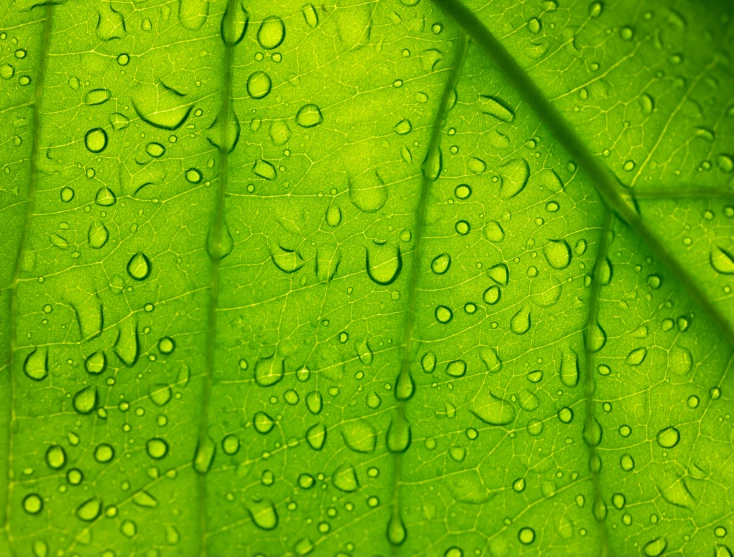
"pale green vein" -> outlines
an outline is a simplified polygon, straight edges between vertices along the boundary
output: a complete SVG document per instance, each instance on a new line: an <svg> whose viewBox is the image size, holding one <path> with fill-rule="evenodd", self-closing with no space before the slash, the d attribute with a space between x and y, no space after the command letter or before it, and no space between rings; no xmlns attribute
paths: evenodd
<svg viewBox="0 0 734 557"><path fill-rule="evenodd" d="M601 491L599 472L601 465L600 457L597 450L596 433L597 425L594 412L594 401L595 383L594 379L595 359L595 347L598 340L598 316L603 270L612 236L612 227L614 220L614 214L609 208L605 208L605 215L596 258L589 301L587 321L585 326L584 335L586 358L584 375L585 389L585 428L584 437L589 448L589 463L592 480L594 502L593 509L598 526L601 548L600 557L609 557L608 539L606 530L604 502Z"/></svg>
<svg viewBox="0 0 734 557"><path fill-rule="evenodd" d="M224 69L221 107L219 115L219 172L214 213L207 248L211 260L207 324L205 368L197 452L209 443L208 432L208 416L211 394L211 385L215 354L221 259L224 253L223 249L225 237L224 208L228 176L229 134L228 124L232 115L231 105L232 99L232 83L234 44L225 40ZM207 463L206 469L200 471L197 467L195 454L194 467L200 474L198 480L200 542L199 555L207 556L207 520L206 473L211 462ZM234 13L236 6L236 0L228 0L226 13ZM234 25L236 19L224 17L223 25ZM232 30L222 28L223 35Z"/></svg>
<svg viewBox="0 0 734 557"><path fill-rule="evenodd" d="M41 119L41 103L47 67L48 53L53 23L54 3L48 2L43 5L44 13L39 58L39 66L33 100L32 141L30 160L30 173L24 218L17 254L9 288L9 351L6 369L9 374L6 416L8 425L12 424L15 418L14 379L13 373L16 366L17 322L17 288L23 265L25 250L30 232L31 221L35 208L35 202L39 171L38 166ZM2 530L10 542L10 488L12 481L13 430L11 426L7 438L7 446L4 451L7 461L7 485L5 489L0 489L0 494L5 500L0 500L0 508L4 514Z"/></svg>
<svg viewBox="0 0 734 557"><path fill-rule="evenodd" d="M695 279L686 272L683 266L645 224L629 200L629 194L623 192L614 177L607 168L603 166L585 145L570 125L521 66L472 12L458 0L433 0L468 36L480 46L500 69L524 100L548 128L556 139L585 172L608 204L648 246L653 255L670 270L683 286L695 303L734 345L734 326L708 298Z"/></svg>
<svg viewBox="0 0 734 557"><path fill-rule="evenodd" d="M632 188L630 191L633 198L643 200L661 200L685 198L701 199L714 198L734 198L734 189L723 187L683 187L651 189L644 189Z"/></svg>
<svg viewBox="0 0 734 557"><path fill-rule="evenodd" d="M425 231L426 215L432 185L437 177L435 170L440 164L440 142L442 130L449 107L450 100L460 76L468 45L467 35L460 33L456 52L448 79L446 83L435 119L432 126L429 146L423 166L423 175L418 204L416 211L415 238L407 292L407 307L406 322L403 332L402 344L403 348L398 383L402 378L412 381L409 376L412 359L412 348L418 285L422 265L423 239ZM402 453L396 452L394 456L392 491L392 513L391 524L403 524L400 515L400 483ZM396 396L396 415L392 427L398 428L405 423L406 399ZM393 544L393 555L397 554L397 548L405 539L408 533L404 531L404 535L396 539L388 534L388 538ZM396 395L399 391L396 384Z"/></svg>

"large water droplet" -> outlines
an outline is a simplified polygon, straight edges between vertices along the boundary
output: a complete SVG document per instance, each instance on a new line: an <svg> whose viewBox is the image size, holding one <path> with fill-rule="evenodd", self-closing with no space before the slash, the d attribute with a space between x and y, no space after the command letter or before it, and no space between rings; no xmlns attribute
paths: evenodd
<svg viewBox="0 0 734 557"><path fill-rule="evenodd" d="M76 510L76 516L81 520L87 522L92 522L101 514L102 508L102 501L96 498L92 498L82 503Z"/></svg>
<svg viewBox="0 0 734 557"><path fill-rule="evenodd" d="M506 163L500 167L501 184L500 189L500 196L505 199L511 198L519 194L525 187L528 181L530 172L528 163L525 159L521 158Z"/></svg>
<svg viewBox="0 0 734 557"><path fill-rule="evenodd" d="M571 249L566 240L561 239L559 240L551 240L544 246L543 251L545 257L549 265L554 269L558 270L567 268L570 264L572 256Z"/></svg>
<svg viewBox="0 0 734 557"><path fill-rule="evenodd" d="M358 453L371 453L376 449L377 433L374 427L366 419L358 419L356 420L347 422L341 426L341 434L348 448Z"/></svg>
<svg viewBox="0 0 734 557"><path fill-rule="evenodd" d="M531 327L531 311L527 308L522 308L510 319L510 330L517 335L525 334Z"/></svg>
<svg viewBox="0 0 734 557"><path fill-rule="evenodd" d="M282 380L285 373L285 359L277 358L274 355L269 357L258 359L254 367L254 376L256 384L262 387L269 387L274 385Z"/></svg>
<svg viewBox="0 0 734 557"><path fill-rule="evenodd" d="M278 47L284 41L286 29L283 22L279 17L273 16L265 18L261 24L257 34L257 39L261 47L268 50Z"/></svg>
<svg viewBox="0 0 734 557"><path fill-rule="evenodd" d="M669 449L675 447L678 443L680 439L680 434L677 428L670 426L663 429L657 434L656 440L660 447Z"/></svg>
<svg viewBox="0 0 734 557"><path fill-rule="evenodd" d="M264 499L262 500L257 500L247 505L247 510L250 517L254 524L260 529L269 531L276 528L279 520L277 511L274 504L270 500Z"/></svg>
<svg viewBox="0 0 734 557"><path fill-rule="evenodd" d="M487 240L493 243L498 243L504 240L505 234L504 230L499 222L491 221L486 223L484 229L484 235Z"/></svg>
<svg viewBox="0 0 734 557"><path fill-rule="evenodd" d="M399 418L395 420L392 420L388 428L386 438L386 445L388 450L393 453L403 453L409 448L412 438L411 425L403 418Z"/></svg>
<svg viewBox="0 0 734 557"><path fill-rule="evenodd" d="M711 250L709 260L713 269L719 273L729 275L734 274L734 255L729 251L719 246L718 246Z"/></svg>
<svg viewBox="0 0 734 557"><path fill-rule="evenodd" d="M85 135L85 145L88 150L93 153L100 153L106 148L108 141L107 133L101 128L95 128L88 131Z"/></svg>
<svg viewBox="0 0 734 557"><path fill-rule="evenodd" d="M90 224L87 235L88 243L92 249L101 249L106 243L109 237L109 232L103 222L98 220L93 220Z"/></svg>
<svg viewBox="0 0 734 557"><path fill-rule="evenodd" d="M398 512L393 510L392 514L387 526L387 539L390 544L394 546L398 546L404 543L407 538L407 530Z"/></svg>
<svg viewBox="0 0 734 557"><path fill-rule="evenodd" d="M245 8L244 4L241 0L233 4L230 11L230 2L228 2L221 22L220 31L222 39L225 45L232 46L237 45L244 37L248 27L249 21L249 14Z"/></svg>
<svg viewBox="0 0 734 557"><path fill-rule="evenodd" d="M73 400L73 406L76 411L81 414L89 414L96 409L98 402L98 392L96 386L89 386L75 393Z"/></svg>
<svg viewBox="0 0 734 557"><path fill-rule="evenodd" d="M311 128L323 123L323 117L319 107L315 104L306 104L300 108L296 116L296 123L303 128Z"/></svg>
<svg viewBox="0 0 734 557"><path fill-rule="evenodd" d="M367 247L366 252L366 271L370 279L378 285L385 286L393 283L399 276L402 269L402 257L399 247L386 244L378 244L373 242L372 246Z"/></svg>
<svg viewBox="0 0 734 557"><path fill-rule="evenodd" d="M326 442L327 432L325 425L319 423L309 428L306 433L306 440L311 448L314 450L321 450Z"/></svg>
<svg viewBox="0 0 734 557"><path fill-rule="evenodd" d="M506 264L500 263L490 268L487 272L487 276L495 282L501 286L507 286L509 279L509 270Z"/></svg>
<svg viewBox="0 0 734 557"><path fill-rule="evenodd" d="M212 438L206 435L201 439L199 439L194 455L192 465L194 470L201 475L206 474L210 469L215 457L216 451L216 445Z"/></svg>
<svg viewBox="0 0 734 557"><path fill-rule="evenodd" d="M47 349L35 349L26 357L23 369L26 376L35 381L40 381L46 378L48 374L48 353Z"/></svg>
<svg viewBox="0 0 734 557"><path fill-rule="evenodd" d="M502 426L511 423L515 418L515 410L512 404L497 396L488 391L483 391L478 394L474 400L472 412L481 420L490 425Z"/></svg>
<svg viewBox="0 0 734 557"><path fill-rule="evenodd" d="M332 477L332 482L335 487L341 491L348 493L356 491L359 487L359 482L356 471L352 465L344 463L335 471Z"/></svg>
<svg viewBox="0 0 734 557"><path fill-rule="evenodd" d="M90 90L86 93L84 99L84 103L88 105L99 105L104 103L108 101L111 97L111 93L108 89L100 88Z"/></svg>
<svg viewBox="0 0 734 557"><path fill-rule="evenodd" d="M255 71L248 77L246 86L248 94L254 99L262 99L268 95L272 86L272 81L268 74L262 71Z"/></svg>
<svg viewBox="0 0 734 557"><path fill-rule="evenodd" d="M150 275L152 268L151 262L145 254L141 252L138 252L132 256L127 265L127 271L130 277L137 281L143 281Z"/></svg>

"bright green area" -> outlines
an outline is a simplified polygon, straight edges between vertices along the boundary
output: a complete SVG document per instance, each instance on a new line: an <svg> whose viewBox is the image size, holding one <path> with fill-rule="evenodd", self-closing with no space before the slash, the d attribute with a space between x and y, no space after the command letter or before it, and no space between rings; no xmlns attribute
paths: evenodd
<svg viewBox="0 0 734 557"><path fill-rule="evenodd" d="M354 0L332 4L252 0L78 0L45 4L16 0L0 8L0 555L35 556L493 556L733 555L734 430L732 422L734 315L734 11L728 2L443 0Z"/></svg>

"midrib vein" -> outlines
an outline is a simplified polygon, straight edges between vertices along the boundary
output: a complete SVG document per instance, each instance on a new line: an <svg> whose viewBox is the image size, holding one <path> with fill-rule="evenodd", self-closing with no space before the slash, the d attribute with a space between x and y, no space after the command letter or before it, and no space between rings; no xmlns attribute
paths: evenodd
<svg viewBox="0 0 734 557"><path fill-rule="evenodd" d="M646 244L655 257L664 264L683 286L695 303L709 318L718 329L734 344L734 327L712 303L697 283L684 269L682 265L644 223L632 204L628 202L629 195L622 192L611 173L601 164L576 134L570 125L530 77L497 39L460 0L432 0L462 30L485 51L490 58L500 69L522 98L532 109L561 145L591 179L592 183L607 203L620 217Z"/></svg>
<svg viewBox="0 0 734 557"><path fill-rule="evenodd" d="M5 405L7 421L9 429L5 454L7 459L7 488L0 491L5 500L0 502L0 508L4 509L4 517L2 529L6 534L11 555L15 553L10 535L10 496L12 477L13 435L11 426L15 418L14 371L16 364L17 326L17 287L23 267L23 261L30 231L31 220L35 209L35 202L38 179L38 162L41 121L41 104L46 73L49 47L53 22L54 4L48 1L44 6L43 26L40 45L39 66L33 100L32 141L30 160L31 164L25 214L14 268L9 288L8 302L9 306L9 351L6 370L9 375L8 388L8 396L9 404Z"/></svg>
<svg viewBox="0 0 734 557"><path fill-rule="evenodd" d="M603 268L611 241L612 227L614 220L614 214L609 208L605 208L604 220L598 247L597 255L593 272L593 278L589 300L587 320L584 331L585 359L584 381L585 397L585 429L595 428L594 399L595 385L594 381L595 355L593 348L595 326L598 321L599 306L602 283ZM589 461L592 480L593 498L593 508L599 532L601 550L599 557L609 557L608 539L605 520L597 516L596 511L604 504L601 489L599 470L595 464L600 459L596 445L587 443L589 450Z"/></svg>
<svg viewBox="0 0 734 557"><path fill-rule="evenodd" d="M423 174L418 204L416 211L415 240L411 261L410 274L407 290L408 297L407 301L406 320L401 344L403 348L399 373L398 377L408 376L412 358L412 349L416 302L422 262L423 240L425 229L426 215L431 188L436 178L431 173L440 155L439 151L441 134L449 107L450 98L458 81L467 50L468 42L466 34L460 31L456 51L449 76L444 88L438 110L432 126L429 146L426 158L423 164ZM400 519L400 496L402 453L393 453L392 516ZM396 399L396 414L393 426L404 424L406 420L405 415L407 400ZM399 546L394 546L392 553L397 556Z"/></svg>
<svg viewBox="0 0 734 557"><path fill-rule="evenodd" d="M209 254L211 261L207 320L206 351L199 433L197 447L204 447L208 439L208 414L210 402L212 377L215 355L219 290L219 280L224 217L224 205L228 176L229 134L228 125L231 114L232 82L234 45L224 42L224 65L223 86L221 100L222 104L219 115L219 158L220 164L211 234L211 250ZM202 557L207 555L207 518L206 473L201 473L198 478L198 488L200 543L199 553ZM228 0L225 13L233 14L236 7L236 0ZM231 25L234 17L228 19Z"/></svg>

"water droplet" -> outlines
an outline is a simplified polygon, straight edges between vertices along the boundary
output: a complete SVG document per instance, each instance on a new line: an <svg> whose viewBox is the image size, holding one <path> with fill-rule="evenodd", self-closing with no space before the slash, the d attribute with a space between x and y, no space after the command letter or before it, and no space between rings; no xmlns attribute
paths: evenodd
<svg viewBox="0 0 734 557"><path fill-rule="evenodd" d="M568 424L573 420L574 414L572 409L568 407L565 407L558 411L558 419L563 423Z"/></svg>
<svg viewBox="0 0 734 557"><path fill-rule="evenodd" d="M159 460L163 458L167 455L169 448L168 443L164 439L158 438L152 438L147 442L146 447L147 452L150 457L154 459Z"/></svg>
<svg viewBox="0 0 734 557"><path fill-rule="evenodd" d="M99 517L102 511L102 500L95 498L91 498L80 505L76 510L76 516L81 520L87 522L92 522L98 517Z"/></svg>
<svg viewBox="0 0 734 557"><path fill-rule="evenodd" d="M309 3L310 4L305 4L302 8L302 13L305 21L307 25L311 28L315 28L319 22L318 15L313 5Z"/></svg>
<svg viewBox="0 0 734 557"><path fill-rule="evenodd" d="M501 289L497 286L491 286L486 289L483 295L483 301L489 305L493 305L497 303L500 299L501 295Z"/></svg>
<svg viewBox="0 0 734 557"><path fill-rule="evenodd" d="M646 358L647 354L647 349L643 347L632 350L625 359L627 365L632 366L638 366L642 364Z"/></svg>
<svg viewBox="0 0 734 557"><path fill-rule="evenodd" d="M259 528L266 531L273 530L277 527L279 519L277 511L274 504L270 500L265 499L261 500L257 500L247 505L247 510L250 517L254 524Z"/></svg>
<svg viewBox="0 0 734 557"><path fill-rule="evenodd" d="M734 255L729 251L717 245L710 253L710 257L709 258L712 268L719 273L729 275L734 274Z"/></svg>
<svg viewBox="0 0 734 557"><path fill-rule="evenodd" d="M285 26L282 20L278 17L274 16L270 16L263 20L257 33L257 39L261 47L267 50L273 49L279 46L283 41L285 37Z"/></svg>
<svg viewBox="0 0 734 557"><path fill-rule="evenodd" d="M680 434L677 428L670 426L663 429L658 433L656 438L659 446L663 448L669 449L675 447L678 443L680 439Z"/></svg>
<svg viewBox="0 0 734 557"><path fill-rule="evenodd" d="M602 2L593 2L589 7L589 17L594 19L599 17L603 11L603 6Z"/></svg>
<svg viewBox="0 0 734 557"><path fill-rule="evenodd" d="M491 96L479 95L479 111L494 117L503 122L512 122L515 116L514 111L509 108L505 103Z"/></svg>
<svg viewBox="0 0 734 557"><path fill-rule="evenodd" d="M448 363L446 368L446 372L449 376L454 377L461 377L465 375L467 368L467 364L462 360L456 360Z"/></svg>
<svg viewBox="0 0 734 557"><path fill-rule="evenodd" d="M456 232L461 235L466 235L470 232L471 228L470 223L464 220L461 220L456 223L455 228Z"/></svg>
<svg viewBox="0 0 734 557"><path fill-rule="evenodd" d="M403 119L395 125L394 130L399 135L406 135L412 131L412 125L410 121L411 120Z"/></svg>
<svg viewBox="0 0 734 557"><path fill-rule="evenodd" d="M325 444L327 435L327 430L324 425L319 423L309 428L306 433L306 439L310 447L314 450L321 450Z"/></svg>
<svg viewBox="0 0 734 557"><path fill-rule="evenodd" d="M642 94L639 98L640 109L643 114L648 115L652 113L654 109L654 100L650 95L646 94Z"/></svg>
<svg viewBox="0 0 734 557"><path fill-rule="evenodd" d="M504 240L505 236L504 230L499 223L494 221L491 221L485 224L484 231L484 235L487 240L493 243L498 243Z"/></svg>
<svg viewBox="0 0 734 557"><path fill-rule="evenodd" d="M387 526L387 538L389 543L394 546L398 546L405 542L407 538L407 530L398 512L393 510L392 514Z"/></svg>
<svg viewBox="0 0 734 557"><path fill-rule="evenodd" d="M319 391L311 391L306 395L305 400L307 408L312 414L317 415L320 413L323 407L323 397Z"/></svg>
<svg viewBox="0 0 734 557"><path fill-rule="evenodd" d="M326 214L326 222L330 227L334 227L338 226L341 222L342 218L342 213L340 208L337 204L333 203L328 207Z"/></svg>
<svg viewBox="0 0 734 557"><path fill-rule="evenodd" d="M109 237L109 232L103 222L98 220L93 220L90 224L87 235L88 243L92 249L101 249L106 243Z"/></svg>
<svg viewBox="0 0 734 557"><path fill-rule="evenodd" d="M108 207L114 205L116 202L116 196L113 191L105 186L99 189L95 197L95 203L100 206Z"/></svg>
<svg viewBox="0 0 734 557"><path fill-rule="evenodd" d="M397 400L409 400L415 392L415 384L409 370L405 369L400 372L396 381L395 390L395 396Z"/></svg>
<svg viewBox="0 0 734 557"><path fill-rule="evenodd" d="M521 543L525 545L528 545L533 543L535 539L535 532L532 528L528 527L524 527L519 530L518 534L518 538Z"/></svg>
<svg viewBox="0 0 734 557"><path fill-rule="evenodd" d="M658 557L663 554L667 547L667 541L665 537L659 537L661 538L656 538L645 544L643 548L643 552L646 557Z"/></svg>
<svg viewBox="0 0 734 557"><path fill-rule="evenodd" d="M230 1L228 3L221 21L220 30L221 36L225 45L232 46L238 45L245 35L249 24L249 14L245 8L244 3L240 0L231 6L233 9L230 11Z"/></svg>
<svg viewBox="0 0 734 557"><path fill-rule="evenodd" d="M487 276L499 285L502 286L507 286L509 279L509 270L506 264L500 263L490 268L487 272Z"/></svg>
<svg viewBox="0 0 734 557"><path fill-rule="evenodd" d="M306 104L300 108L296 116L296 123L303 128L311 128L323 123L323 117L319 107L315 104Z"/></svg>
<svg viewBox="0 0 734 557"><path fill-rule="evenodd" d="M356 491L359 487L359 482L356 471L352 465L346 463L339 466L332 476L332 483L337 489L343 492L350 493Z"/></svg>
<svg viewBox="0 0 734 557"><path fill-rule="evenodd" d="M488 391L483 391L478 394L474 400L472 412L481 420L490 425L500 426L510 424L515 418L515 410L512 404L497 396Z"/></svg>
<svg viewBox="0 0 734 557"><path fill-rule="evenodd" d="M234 241L226 221L221 223L220 229L210 228L207 235L206 250L208 255L212 261L219 261L227 257L232 252L234 245Z"/></svg>
<svg viewBox="0 0 734 557"><path fill-rule="evenodd" d="M624 454L620 459L620 466L623 471L628 472L632 471L635 467L635 463L633 457L628 454Z"/></svg>
<svg viewBox="0 0 734 557"><path fill-rule="evenodd" d="M403 453L409 448L412 438L411 425L403 418L399 418L396 420L392 420L388 428L386 438L386 445L388 450L393 453Z"/></svg>
<svg viewBox="0 0 734 557"><path fill-rule="evenodd" d="M145 254L141 252L138 252L132 256L127 265L127 272L131 278L137 281L142 281L148 278L151 272L152 266L150 261Z"/></svg>
<svg viewBox="0 0 734 557"><path fill-rule="evenodd" d="M89 386L75 393L73 400L73 406L76 411L81 414L89 414L96 409L98 402L98 392L96 386Z"/></svg>
<svg viewBox="0 0 734 557"><path fill-rule="evenodd" d="M253 419L253 423L255 430L259 433L264 435L268 433L275 427L276 423L271 416L264 412L259 411L255 413Z"/></svg>
<svg viewBox="0 0 734 557"><path fill-rule="evenodd" d="M208 473L214 460L216 453L216 444L207 434L204 437L199 439L194 455L192 464L193 468L197 473L202 475Z"/></svg>
<svg viewBox="0 0 734 557"><path fill-rule="evenodd" d="M402 257L399 247L386 244L374 244L366 249L366 271L370 279L378 285L385 286L393 283L399 276L402 269Z"/></svg>
<svg viewBox="0 0 734 557"><path fill-rule="evenodd" d="M45 349L34 349L26 358L24 364L24 372L26 376L35 381L40 381L46 378L48 374L48 351Z"/></svg>
<svg viewBox="0 0 734 557"><path fill-rule="evenodd" d="M105 3L99 3L97 11L98 14L95 32L98 39L102 41L110 41L114 39L121 39L125 37L127 33L124 17L122 13L114 9L112 3L109 2Z"/></svg>
<svg viewBox="0 0 734 557"><path fill-rule="evenodd" d="M572 388L578 384L580 372L579 371L578 353L570 349L562 353L559 374L561 383L567 387Z"/></svg>
<svg viewBox="0 0 734 557"><path fill-rule="evenodd" d="M530 310L526 308L522 308L510 319L510 328L512 332L518 335L525 334L531 327L531 314Z"/></svg>
<svg viewBox="0 0 734 557"><path fill-rule="evenodd" d="M66 460L66 454L64 449L59 445L50 445L46 452L45 459L47 464L51 469L58 470L64 467Z"/></svg>
<svg viewBox="0 0 734 557"><path fill-rule="evenodd" d="M559 270L567 268L570 264L572 255L570 247L566 240L560 239L562 240L551 240L544 246L543 251L545 257L549 265L554 269Z"/></svg>
<svg viewBox="0 0 734 557"><path fill-rule="evenodd" d="M258 359L254 367L254 376L256 384L262 387L269 387L275 385L283 379L285 372L285 359L276 358L274 355L269 357Z"/></svg>
<svg viewBox="0 0 734 557"><path fill-rule="evenodd" d="M225 436L222 442L222 448L225 454L230 455L234 455L239 451L240 445L240 441L238 437L233 434Z"/></svg>
<svg viewBox="0 0 734 557"><path fill-rule="evenodd" d="M484 346L480 348L479 353L480 358L488 371L492 373L496 373L500 371L502 367L502 361L498 355L496 349Z"/></svg>
<svg viewBox="0 0 734 557"><path fill-rule="evenodd" d="M296 272L302 268L305 262L299 251L285 248L278 246L275 252L271 252L271 257L273 262L277 268L285 273L291 274Z"/></svg>
<svg viewBox="0 0 734 557"><path fill-rule="evenodd" d="M426 352L421 359L421 367L425 373L431 373L435 370L436 364L436 355L432 352Z"/></svg>
<svg viewBox="0 0 734 557"><path fill-rule="evenodd" d="M437 256L432 260L431 265L431 270L436 274L441 275L445 273L449 270L451 263L451 257L448 253L444 253Z"/></svg>
<svg viewBox="0 0 734 557"><path fill-rule="evenodd" d="M33 515L37 514L41 512L43 508L43 500L39 495L34 493L28 495L24 498L22 503L24 511L28 513Z"/></svg>
<svg viewBox="0 0 734 557"><path fill-rule="evenodd" d="M95 128L88 131L85 135L85 145L88 150L93 153L101 153L107 146L108 140L107 133L101 128Z"/></svg>
<svg viewBox="0 0 734 557"><path fill-rule="evenodd" d="M267 96L271 90L272 84L271 79L268 74L262 71L255 71L247 78L247 91L251 98L256 99L261 99Z"/></svg>
<svg viewBox="0 0 734 557"><path fill-rule="evenodd" d="M500 196L505 199L509 199L519 194L526 186L530 174L528 162L524 159L520 157L502 165L499 172L501 180L500 192Z"/></svg>
<svg viewBox="0 0 734 557"><path fill-rule="evenodd" d="M365 419L356 419L358 420L346 422L341 428L341 434L348 448L356 452L365 454L371 453L375 450L377 441L377 433L374 427Z"/></svg>
<svg viewBox="0 0 734 557"><path fill-rule="evenodd" d="M449 307L442 305L438 305L435 310L435 317L438 322L443 324L447 324L452 320L453 316L453 312Z"/></svg>
<svg viewBox="0 0 734 557"><path fill-rule="evenodd" d="M166 405L170 401L172 394L170 386L166 384L158 383L150 386L149 391L149 397L153 403L157 406L161 407Z"/></svg>
<svg viewBox="0 0 734 557"><path fill-rule="evenodd" d="M111 93L108 89L100 88L90 90L86 93L84 99L84 103L88 105L99 105L104 103L108 101L111 97Z"/></svg>
<svg viewBox="0 0 734 557"><path fill-rule="evenodd" d="M605 346L607 338L606 333L599 323L597 323L590 326L590 330L587 339L585 339L588 343L588 347L591 352L595 353L601 350Z"/></svg>

